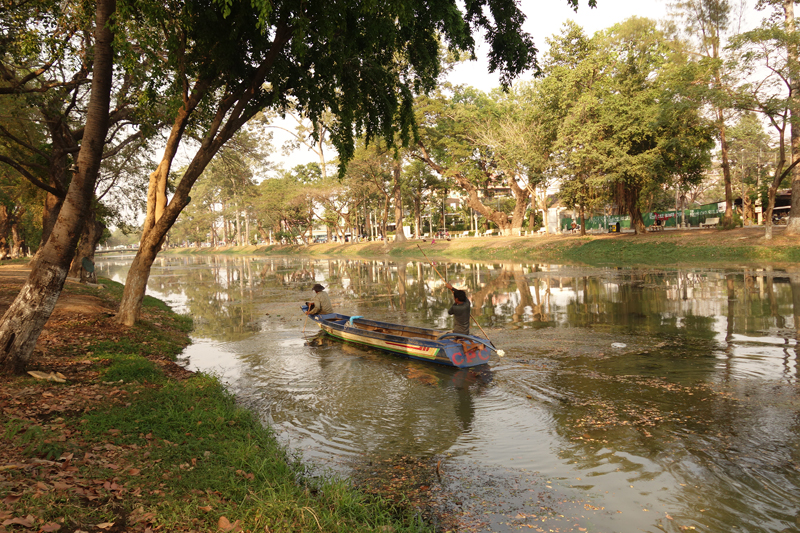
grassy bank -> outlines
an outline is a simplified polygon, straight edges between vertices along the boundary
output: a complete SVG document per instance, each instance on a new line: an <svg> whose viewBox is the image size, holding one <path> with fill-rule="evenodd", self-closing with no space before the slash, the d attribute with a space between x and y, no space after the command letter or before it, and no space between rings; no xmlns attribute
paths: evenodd
<svg viewBox="0 0 800 533"><path fill-rule="evenodd" d="M794 263L800 261L800 241L783 235L784 227L774 228L774 238L768 241L764 239L764 228L757 227L728 230L695 230L667 231L637 235L632 234L564 235L537 237L487 237L429 241L412 240L402 243L329 243L304 246L291 245L177 249L173 253L209 253L342 256L424 258L423 252L432 257L484 260L577 263L589 265L659 265L698 264L721 265L733 262L762 263Z"/></svg>
<svg viewBox="0 0 800 533"><path fill-rule="evenodd" d="M309 477L304 465L279 445L270 429L262 426L255 414L240 408L214 377L190 373L173 362L189 341L190 319L173 314L162 302L146 297L141 323L129 330L116 326L110 313L121 293L121 285L103 280L103 288L69 285L59 304L65 306L49 321L31 368L52 380L29 377L3 377L0 392L2 445L0 468L0 531L102 531L109 532L184 531L378 531L389 532L430 530L409 510L355 490L348 481ZM14 283L4 277L0 291L5 306L13 295Z"/></svg>

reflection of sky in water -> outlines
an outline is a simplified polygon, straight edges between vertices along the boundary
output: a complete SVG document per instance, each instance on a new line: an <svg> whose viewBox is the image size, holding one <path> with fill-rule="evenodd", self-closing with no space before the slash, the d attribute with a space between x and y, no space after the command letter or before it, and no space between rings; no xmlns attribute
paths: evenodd
<svg viewBox="0 0 800 533"><path fill-rule="evenodd" d="M325 284L337 311L383 320L445 329L451 326L449 291L427 264L363 260L327 260L302 258L166 257L154 267L148 293L195 317L194 344L182 355L190 367L219 375L241 399L271 423L285 442L315 462L346 472L348 461L404 454L443 457L449 474L469 483L471 498L509 501L511 517L542 512L530 495L548 492L577 501L576 522L552 524L563 531L679 531L682 526L715 531L780 531L796 523L785 502L800 489L796 463L800 444L795 416L798 375L793 289L787 276L758 271L587 269L549 265L437 264L456 286L467 286L475 315L491 339L511 355L491 362L488 377L466 379L446 370L315 337L317 330L298 313L299 302L310 299L313 283ZM100 261L97 272L122 283L126 264ZM508 518L485 507L473 511L490 516L493 530L514 530ZM531 471L548 480L548 486L527 487L525 479ZM487 479L468 478L482 471Z"/></svg>

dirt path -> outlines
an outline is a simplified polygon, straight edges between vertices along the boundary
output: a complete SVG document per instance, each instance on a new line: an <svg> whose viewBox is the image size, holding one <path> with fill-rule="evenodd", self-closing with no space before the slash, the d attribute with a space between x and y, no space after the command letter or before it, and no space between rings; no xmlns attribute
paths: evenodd
<svg viewBox="0 0 800 533"><path fill-rule="evenodd" d="M129 335L129 329L119 325L114 320L118 298L102 285L87 285L68 279L55 307L36 344L28 369L49 372L61 372L69 379L77 381L91 380L96 372L85 373L86 369L97 365L97 361L90 361L86 359L92 353L85 348L88 343L106 340L116 341ZM0 264L0 313L4 314L16 297L31 271L26 264ZM179 376L189 372L174 363L163 361L168 366L167 373ZM145 311L141 317L147 321L154 318Z"/></svg>

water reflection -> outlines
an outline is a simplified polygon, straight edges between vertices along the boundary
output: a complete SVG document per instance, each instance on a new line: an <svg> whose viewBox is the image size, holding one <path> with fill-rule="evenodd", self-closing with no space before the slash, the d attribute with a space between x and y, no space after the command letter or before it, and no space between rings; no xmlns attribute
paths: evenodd
<svg viewBox="0 0 800 533"><path fill-rule="evenodd" d="M722 269L599 269L542 264L449 263L436 266L454 285L466 287L476 316L487 335L510 356L492 361L487 371L466 373L403 359L317 336L297 309L318 282L326 286L338 311L387 321L448 329L451 295L429 264L410 261L246 257L160 257L148 291L195 318L195 343L185 354L190 366L219 373L242 400L263 414L289 444L317 462L344 471L353 460L400 454L447 457L444 484L460 482L487 507L479 510L493 531L540 524L542 494L557 494L562 506L543 513L559 530L678 531L693 527L716 531L777 531L797 529L800 486L800 405L797 330L800 325L800 270L749 267ZM128 260L98 263L100 274L123 281ZM491 507L492 496L507 502L502 509ZM569 500L577 511L570 515L563 509ZM539 472L540 481L528 481L530 471Z"/></svg>

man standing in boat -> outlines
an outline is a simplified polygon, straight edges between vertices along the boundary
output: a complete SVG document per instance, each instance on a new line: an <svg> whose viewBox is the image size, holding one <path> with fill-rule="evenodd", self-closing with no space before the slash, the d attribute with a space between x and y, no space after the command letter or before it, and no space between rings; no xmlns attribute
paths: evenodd
<svg viewBox="0 0 800 533"><path fill-rule="evenodd" d="M315 293L314 299L310 302L306 302L309 308L306 313L307 315L322 314L329 314L334 313L330 299L323 286L319 284L315 284L313 288L312 288Z"/></svg>
<svg viewBox="0 0 800 533"><path fill-rule="evenodd" d="M470 331L471 307L469 300L467 298L465 291L459 289L455 289L448 281L445 286L452 291L455 303L449 309L447 313L454 316L453 333L456 333L469 335Z"/></svg>

